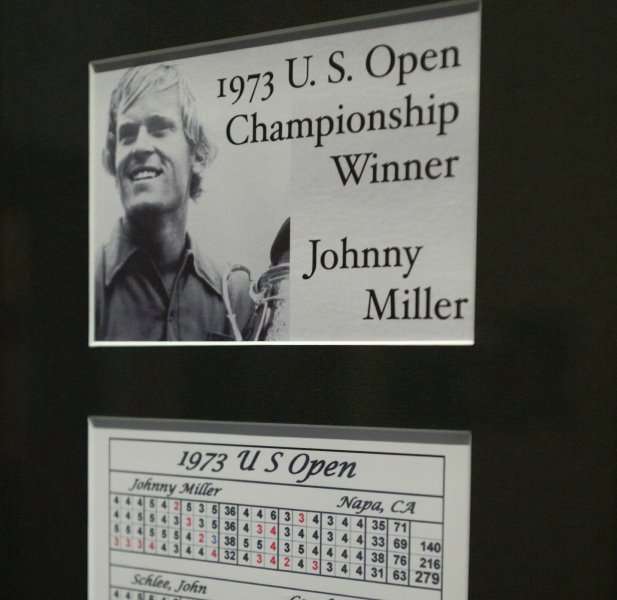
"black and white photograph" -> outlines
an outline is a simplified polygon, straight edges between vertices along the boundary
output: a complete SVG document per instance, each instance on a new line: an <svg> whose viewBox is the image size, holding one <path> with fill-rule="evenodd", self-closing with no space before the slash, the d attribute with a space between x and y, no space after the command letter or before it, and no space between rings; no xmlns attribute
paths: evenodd
<svg viewBox="0 0 617 600"><path fill-rule="evenodd" d="M210 184L211 168L217 152L204 121L204 107L200 105L179 65L156 63L126 69L114 85L109 98L107 133L103 134L102 165L108 180L96 187L93 231L96 249L94 289L94 340L99 341L242 341L246 339L286 339L288 306L285 294L289 260L289 219L284 220L268 248L263 237L271 232L275 209L248 222L239 212L251 201L233 205L223 186ZM243 249L259 270L267 259L271 262L264 276L253 282L251 270L238 261ZM210 190L223 189L220 200L212 200Z"/></svg>

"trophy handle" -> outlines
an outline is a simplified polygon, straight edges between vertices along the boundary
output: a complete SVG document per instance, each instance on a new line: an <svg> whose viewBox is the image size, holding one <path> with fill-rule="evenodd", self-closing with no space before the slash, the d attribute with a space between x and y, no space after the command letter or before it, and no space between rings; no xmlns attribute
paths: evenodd
<svg viewBox="0 0 617 600"><path fill-rule="evenodd" d="M242 334L238 326L236 316L233 310L229 290L229 280L234 273L240 271L245 272L251 281L251 274L249 269L242 265L235 264L230 267L222 281L222 288L223 299L227 315L226 315L230 322L233 334L236 341L243 341Z"/></svg>

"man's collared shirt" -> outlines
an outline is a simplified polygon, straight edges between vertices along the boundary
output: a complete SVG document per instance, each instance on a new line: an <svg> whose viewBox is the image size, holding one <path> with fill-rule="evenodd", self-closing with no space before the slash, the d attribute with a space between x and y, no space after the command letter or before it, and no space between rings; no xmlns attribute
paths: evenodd
<svg viewBox="0 0 617 600"><path fill-rule="evenodd" d="M96 341L198 341L234 339L222 294L223 283L221 274L212 261L201 254L188 235L186 245L172 289L168 292L154 263L148 254L132 242L120 221L110 240L101 250L97 258L95 290L96 302ZM229 282L231 305L240 330L245 327L253 312L253 304L248 294L249 280L243 273L234 273Z"/></svg>

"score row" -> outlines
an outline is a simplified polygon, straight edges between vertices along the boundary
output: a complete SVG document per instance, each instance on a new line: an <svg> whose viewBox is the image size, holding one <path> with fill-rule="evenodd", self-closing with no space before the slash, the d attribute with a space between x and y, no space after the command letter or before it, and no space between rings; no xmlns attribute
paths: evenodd
<svg viewBox="0 0 617 600"><path fill-rule="evenodd" d="M213 502L201 502L111 493L110 505L111 549L292 572L436 589L441 588L442 554L442 525L401 519L369 517L348 514Z"/></svg>

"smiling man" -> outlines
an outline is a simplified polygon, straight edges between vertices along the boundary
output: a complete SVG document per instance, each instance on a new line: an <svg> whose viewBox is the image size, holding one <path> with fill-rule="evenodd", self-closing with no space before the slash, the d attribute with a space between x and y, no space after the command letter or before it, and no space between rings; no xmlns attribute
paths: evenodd
<svg viewBox="0 0 617 600"><path fill-rule="evenodd" d="M99 251L96 262L95 298L96 304L96 340L135 341L187 341L232 340L233 336L228 313L233 313L240 329L246 325L254 309L248 294L249 279L240 271L234 273L228 283L230 306L226 307L223 297L223 277L221 269L200 252L187 230L189 202L201 196L202 175L210 157L211 148L196 112L194 97L176 67L161 64L132 68L125 73L112 93L109 111L109 122L103 160L106 169L114 176L124 212L107 243Z"/></svg>

